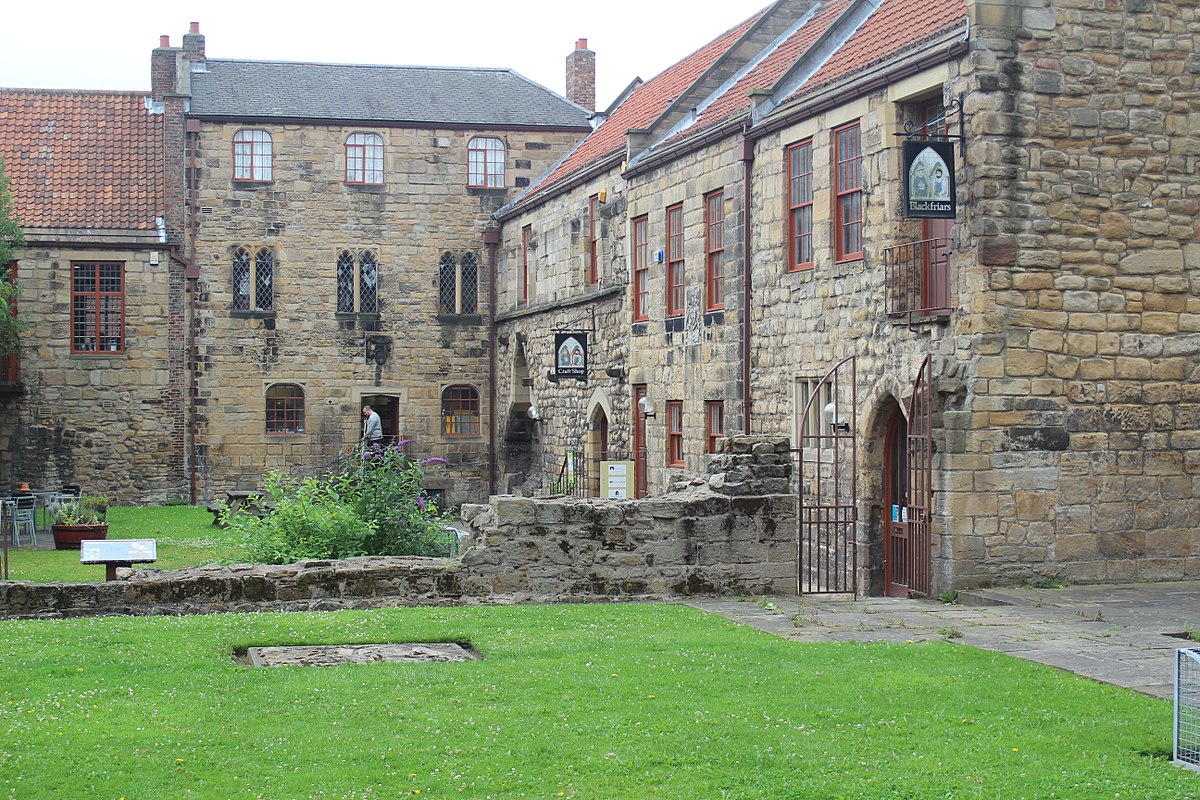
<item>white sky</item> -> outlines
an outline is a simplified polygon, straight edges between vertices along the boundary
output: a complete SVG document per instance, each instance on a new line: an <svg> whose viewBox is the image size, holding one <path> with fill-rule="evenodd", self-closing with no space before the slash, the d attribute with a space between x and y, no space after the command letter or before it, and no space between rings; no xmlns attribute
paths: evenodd
<svg viewBox="0 0 1200 800"><path fill-rule="evenodd" d="M5 36L0 51L0 86L12 88L49 88L149 90L149 57L161 34L170 35L172 46L179 46L190 21L199 21L209 58L510 68L560 94L564 93L565 58L582 37L597 54L597 108L604 109L634 77L650 78L767 5L769 0L732 0L704 3L693 0L597 0L585 3L556 0L394 0L388 3L284 3L277 0L207 0L193 4L140 0L65 0L49 5L27 1L7 4L4 15Z"/></svg>

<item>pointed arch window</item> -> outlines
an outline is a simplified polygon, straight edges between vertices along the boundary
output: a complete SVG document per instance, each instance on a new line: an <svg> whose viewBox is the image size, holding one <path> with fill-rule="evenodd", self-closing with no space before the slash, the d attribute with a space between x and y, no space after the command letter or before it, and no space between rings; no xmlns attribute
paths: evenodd
<svg viewBox="0 0 1200 800"><path fill-rule="evenodd" d="M383 184L384 155L382 138L378 134L356 133L348 137L346 144L346 182L350 184L379 185Z"/></svg>
<svg viewBox="0 0 1200 800"><path fill-rule="evenodd" d="M235 249L233 254L232 267L233 311L273 311L273 285L275 261L273 250L267 246L258 248L242 246Z"/></svg>
<svg viewBox="0 0 1200 800"><path fill-rule="evenodd" d="M470 316L478 314L478 297L479 263L477 256L472 252L467 251L457 255L451 252L444 252L439 260L439 315L448 316Z"/></svg>
<svg viewBox="0 0 1200 800"><path fill-rule="evenodd" d="M338 253L336 272L337 290L337 312L344 313L379 314L379 267L377 255L371 249L356 252L346 249Z"/></svg>

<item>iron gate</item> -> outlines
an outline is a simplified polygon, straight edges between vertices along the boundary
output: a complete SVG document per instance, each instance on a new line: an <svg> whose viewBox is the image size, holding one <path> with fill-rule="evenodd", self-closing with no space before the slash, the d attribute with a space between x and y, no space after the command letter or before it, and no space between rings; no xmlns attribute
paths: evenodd
<svg viewBox="0 0 1200 800"><path fill-rule="evenodd" d="M908 527L907 546L909 550L903 560L906 575L896 577L909 588L910 595L928 596L931 592L932 578L931 520L932 514L932 456L933 446L931 432L932 378L931 358L927 355L919 368L909 408L907 442L908 480L908 496L906 504Z"/></svg>
<svg viewBox="0 0 1200 800"><path fill-rule="evenodd" d="M851 355L833 367L810 392L799 421L797 588L798 593L855 593L857 582L856 528L857 524L857 481L856 444L857 422L856 359Z"/></svg>

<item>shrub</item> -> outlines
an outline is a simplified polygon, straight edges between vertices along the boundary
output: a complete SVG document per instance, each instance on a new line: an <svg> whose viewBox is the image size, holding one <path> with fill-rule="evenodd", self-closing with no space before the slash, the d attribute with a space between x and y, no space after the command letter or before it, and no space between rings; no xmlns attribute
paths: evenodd
<svg viewBox="0 0 1200 800"><path fill-rule="evenodd" d="M446 555L446 535L442 526L444 515L423 490L424 472L421 464L408 457L404 449L408 442L402 441L394 445L356 451L344 459L341 470L333 479L338 494L354 507L360 518L373 524L374 532L367 541L367 548L372 555Z"/></svg>
<svg viewBox="0 0 1200 800"><path fill-rule="evenodd" d="M342 558L370 554L366 544L374 529L373 524L360 518L353 506L333 491L329 481L311 478L291 485L280 474L272 472L265 481L265 496L270 498L273 507L268 514L260 518L250 514L222 512L222 522L245 536L247 550L255 561L280 564L306 559Z"/></svg>

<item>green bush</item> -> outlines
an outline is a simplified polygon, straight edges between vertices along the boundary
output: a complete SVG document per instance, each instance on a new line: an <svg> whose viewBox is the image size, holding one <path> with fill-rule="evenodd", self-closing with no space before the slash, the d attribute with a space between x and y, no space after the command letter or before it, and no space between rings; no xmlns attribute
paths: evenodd
<svg viewBox="0 0 1200 800"><path fill-rule="evenodd" d="M269 513L260 518L249 514L222 512L222 522L245 536L247 550L254 561L279 564L306 559L343 558L370 554L365 544L374 531L374 525L360 517L353 506L338 495L327 480L309 479L297 484L289 484L280 474L272 472L268 477L265 486L265 497L269 497L273 506Z"/></svg>
<svg viewBox="0 0 1200 800"><path fill-rule="evenodd" d="M306 559L335 559L363 555L446 555L455 537L443 530L443 513L424 495L422 465L406 456L403 442L398 445L358 451L344 459L337 472L325 479L311 478L295 484L274 471L266 478L262 506L268 511L261 518L245 513L222 513L220 521L245 536L247 552L257 561L280 564Z"/></svg>

